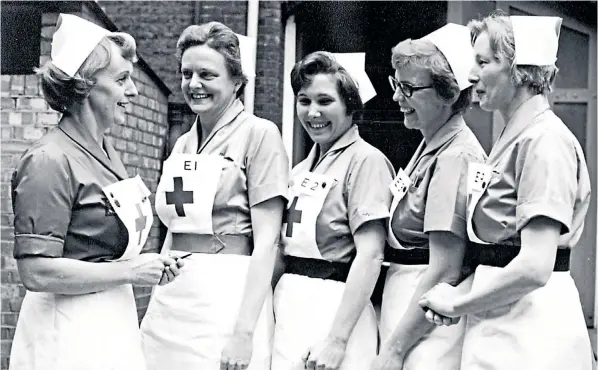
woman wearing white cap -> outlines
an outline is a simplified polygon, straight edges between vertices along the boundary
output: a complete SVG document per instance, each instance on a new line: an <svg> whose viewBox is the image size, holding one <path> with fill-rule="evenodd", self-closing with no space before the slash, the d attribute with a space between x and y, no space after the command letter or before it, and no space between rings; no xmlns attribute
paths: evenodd
<svg viewBox="0 0 598 370"><path fill-rule="evenodd" d="M392 165L382 153L362 139L352 119L354 112L362 108L362 102L374 96L373 88L365 72L365 54L332 54L324 52L314 52L295 65L291 73L292 88L297 98L296 109L298 118L315 144L306 159L295 166L290 186L290 205L286 212L281 235L285 265L284 272L275 289L274 306L276 321L273 351L272 370L322 369L366 370L377 353L377 327L375 313L369 299L380 271L385 237L385 227L391 196L387 186L394 175Z"/></svg>
<svg viewBox="0 0 598 370"><path fill-rule="evenodd" d="M247 81L247 74L255 72L250 64L252 53L242 46L247 40L219 22L212 22L201 25L193 25L184 30L177 43L182 76L181 87L186 102L198 116L190 131L178 139L169 158L165 161L162 177L156 193L156 209L160 218L169 229L163 251L191 252L184 271L173 284L156 288L141 326L144 349L149 369L206 370L229 369L270 370L272 323L271 283L288 183L288 161L280 133L274 123L247 113L239 98Z"/></svg>
<svg viewBox="0 0 598 370"><path fill-rule="evenodd" d="M577 289L569 273L569 254L580 237L590 198L590 181L582 149L574 135L551 110L547 98L558 69L555 65L561 19L554 17L510 17L494 14L482 20L469 22L474 47L476 64L471 72L470 79L480 99L480 107L488 111L498 110L507 125L494 145L486 164L472 165L468 187L470 201L468 207L467 228L470 244L468 248L477 264L471 291L444 284L438 285L426 294L420 303L436 312L428 317L441 325L440 315L447 317L468 316L464 343L461 369L588 370L592 368L592 354Z"/></svg>
<svg viewBox="0 0 598 370"><path fill-rule="evenodd" d="M391 185L393 196L388 235L389 248L385 251L385 260L391 263L388 271L383 294L380 328L382 347L372 369L401 369L444 370L459 369L464 323L449 328L437 327L427 321L418 303L421 296L440 281L455 285L460 278L466 243L466 182L469 163L486 160L484 150L463 119L463 114L471 102L471 84L466 79L473 63L473 53L467 27L455 24L449 24L420 39L403 41L392 49L392 64L396 71L390 82L395 93L393 99L398 102L405 117L405 127L420 130L423 140L405 170L401 169Z"/></svg>
<svg viewBox="0 0 598 370"><path fill-rule="evenodd" d="M97 369L146 370L141 345L136 307L131 284L149 286L174 278L179 272L175 260L153 253L139 254L147 238L153 220L148 190L139 177L129 178L121 161L105 135L106 131L116 124L124 124L126 107L138 93L131 77L136 56L135 40L126 33L112 33L75 15L61 14L53 37L51 59L40 71L44 97L50 106L63 114L58 126L25 152L13 175L12 185L15 237L14 255L22 282L28 290L23 301L12 346L10 370L60 369L65 370Z"/></svg>

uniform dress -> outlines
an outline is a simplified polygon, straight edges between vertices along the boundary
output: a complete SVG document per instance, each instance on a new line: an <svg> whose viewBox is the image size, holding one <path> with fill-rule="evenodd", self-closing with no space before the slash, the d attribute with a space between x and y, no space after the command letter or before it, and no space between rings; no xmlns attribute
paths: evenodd
<svg viewBox="0 0 598 370"><path fill-rule="evenodd" d="M309 348L328 336L344 292L346 276L340 278L338 271L327 271L322 265L330 267L334 264L349 267L356 254L356 248L353 236L360 226L369 221L388 218L390 195L387 185L392 179L394 171L388 159L379 151L364 141L359 135L357 126L352 126L318 162L318 145L313 147L307 158L294 168L290 189L290 199L281 234L282 247L286 260L285 272L276 286L274 297L274 306L276 321L271 369L281 370L304 369L302 357ZM372 304L368 302L350 337L341 370L368 369L376 354L377 346L377 326L375 313ZM297 262L309 263L307 271L294 271Z"/></svg>
<svg viewBox="0 0 598 370"><path fill-rule="evenodd" d="M466 239L466 188L468 169L468 163L485 161L485 153L472 131L468 128L460 114L456 114L440 128L427 144L423 140L408 165L405 171L400 170L393 184L401 183L401 177L406 176L403 188L393 192L388 242L390 247L386 252L386 260L391 261L384 286L380 325L381 342L385 343L401 320L428 266L429 232L449 232L462 239ZM407 352L403 369L447 370L459 369L461 347L465 325L464 320L457 325L446 327L435 327ZM389 258L392 253L396 258Z"/></svg>
<svg viewBox="0 0 598 370"><path fill-rule="evenodd" d="M545 97L537 95L522 104L510 120L490 153L487 165L471 172L470 189L477 183L481 188L476 197L472 189L470 206L474 211L468 213L468 232L471 240L478 243L490 243L503 252L521 246L520 232L533 217L545 216L561 223L561 234L559 242L559 254L574 247L579 239L590 199L590 181L583 152L577 140L564 124L551 110ZM503 369L554 370L561 369L590 370L592 365L590 343L583 316L578 292L568 271L554 271L544 287L535 290L516 302L468 316L462 359L462 369ZM472 292L484 286L501 268L482 263L476 269L473 281ZM484 248L478 244L474 248Z"/></svg>
<svg viewBox="0 0 598 370"><path fill-rule="evenodd" d="M189 132L178 139L171 155L164 164L163 174L156 195L156 209L159 216L168 228L168 237L172 237L172 252L189 251L194 254L185 260L184 270L173 283L155 288L148 309L141 326L144 350L149 369L206 370L220 370L221 352L232 334L243 296L253 243L250 207L278 196L287 197L288 162L279 131L273 123L246 113L241 102L237 99L219 121L200 148L199 125L197 120ZM266 299L253 336L253 351L249 370L270 370L271 341L273 326L271 291Z"/></svg>
<svg viewBox="0 0 598 370"><path fill-rule="evenodd" d="M117 154L106 139L103 144L105 154L84 125L66 113L57 127L26 151L13 175L12 187L15 233L14 258L19 259L31 256L54 258L68 258L97 263L129 258L138 254L145 242L153 220L148 190L138 177L130 179ZM146 370L142 352L136 307L131 284L121 286L90 294L70 295L27 291L23 301L12 346L10 370L78 370L83 369Z"/></svg>

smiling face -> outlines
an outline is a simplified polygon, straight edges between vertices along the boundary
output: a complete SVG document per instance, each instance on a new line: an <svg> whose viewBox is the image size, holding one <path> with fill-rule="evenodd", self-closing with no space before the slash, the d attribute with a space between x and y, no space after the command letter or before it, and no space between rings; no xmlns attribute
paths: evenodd
<svg viewBox="0 0 598 370"><path fill-rule="evenodd" d="M121 52L115 44L110 43L110 62L107 67L100 70L94 76L95 84L91 90L87 98L89 105L96 116L96 120L104 125L107 130L114 124L124 124L126 115L126 107L130 102L138 93L135 85L132 80L131 75L133 71L133 63L122 57Z"/></svg>
<svg viewBox="0 0 598 370"><path fill-rule="evenodd" d="M318 74L312 77L311 83L301 88L298 93L296 107L298 117L311 139L322 146L329 147L352 126L352 117L346 113L346 106L339 94L337 85L338 83L337 78L332 74Z"/></svg>
<svg viewBox="0 0 598 370"><path fill-rule="evenodd" d="M181 60L181 69L182 75L181 86L184 97L189 106L195 114L217 117L221 116L236 97L236 93L242 84L232 79L226 66L226 61L223 55L216 50L206 45L198 45L190 47L184 51Z"/></svg>
<svg viewBox="0 0 598 370"><path fill-rule="evenodd" d="M515 95L516 89L514 82L512 81L509 64L506 60L500 60L495 57L490 44L490 40L487 32L482 32L477 38L474 44L474 50L476 62L469 75L469 80L473 85L474 91L477 95L479 99L481 108L487 111L502 110L506 110Z"/></svg>
<svg viewBox="0 0 598 370"><path fill-rule="evenodd" d="M436 131L438 127L445 123L452 113L451 106L452 102L448 102L442 99L433 87L414 91L411 97L406 97L402 92L400 88L397 88L392 99L399 103L400 108L404 115L404 123L406 128L419 130L426 136L428 131ZM398 82L405 85L410 85L414 87L421 86L428 86L433 85L431 74L426 68L414 65L408 65L395 70L395 77Z"/></svg>

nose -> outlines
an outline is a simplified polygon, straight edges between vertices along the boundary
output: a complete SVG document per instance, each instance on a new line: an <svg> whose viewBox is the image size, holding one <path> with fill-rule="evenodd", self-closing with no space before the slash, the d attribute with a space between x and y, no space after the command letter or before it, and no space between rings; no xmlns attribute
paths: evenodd
<svg viewBox="0 0 598 370"><path fill-rule="evenodd" d="M471 70L468 76L468 81L474 85L479 81L478 70L479 69L477 65L474 65Z"/></svg>
<svg viewBox="0 0 598 370"><path fill-rule="evenodd" d="M401 89L397 87L393 94L393 100L396 102L403 101L405 98L403 94L402 93Z"/></svg>
<svg viewBox="0 0 598 370"><path fill-rule="evenodd" d="M309 108L308 115L311 118L317 118L321 116L321 114L317 108L313 103Z"/></svg>
<svg viewBox="0 0 598 370"><path fill-rule="evenodd" d="M193 73L189 83L189 87L194 88L201 88L202 86L202 84L199 77L196 73Z"/></svg>
<svg viewBox="0 0 598 370"><path fill-rule="evenodd" d="M135 84L131 78L129 77L128 81L129 81L127 88L125 91L125 95L128 97L134 97L138 95L138 90Z"/></svg>

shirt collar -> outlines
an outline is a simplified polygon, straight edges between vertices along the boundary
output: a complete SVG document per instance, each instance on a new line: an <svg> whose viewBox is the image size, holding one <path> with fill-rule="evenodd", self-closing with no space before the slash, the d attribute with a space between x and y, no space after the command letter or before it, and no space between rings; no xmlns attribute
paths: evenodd
<svg viewBox="0 0 598 370"><path fill-rule="evenodd" d="M488 159L498 157L503 150L510 146L510 145L519 135L523 131L530 126L535 117L550 109L550 106L547 98L543 95L539 94L532 97L521 104L516 110L508 122L507 122L503 131L493 146Z"/></svg>
<svg viewBox="0 0 598 370"><path fill-rule="evenodd" d="M461 114L455 114L443 125L439 128L437 132L433 135L429 142L425 143L425 147L423 151L422 155L425 155L437 150L453 138L465 128L466 124Z"/></svg>
<svg viewBox="0 0 598 370"><path fill-rule="evenodd" d="M360 137L357 125L353 124L344 134L340 136L337 140L332 146L324 155L320 156L320 160L318 160L318 155L321 149L320 144L315 144L310 151L306 159L306 163L315 164L312 168L314 168L328 156L349 146L359 139Z"/></svg>
<svg viewBox="0 0 598 370"><path fill-rule="evenodd" d="M186 141L185 148L185 153L199 153L210 141L219 130L231 123L244 111L244 105L239 99L235 99L231 105L218 121L200 148L199 143L198 125L200 125L200 121L199 116L197 116L194 123L189 131Z"/></svg>
<svg viewBox="0 0 598 370"><path fill-rule="evenodd" d="M69 114L64 114L59 124L58 128L62 131L73 141L81 147L81 149L88 153L109 170L117 176L121 180L128 178L127 172L118 155L107 138L103 137L103 146L106 151L105 154L99 143L95 140L85 124L79 121L73 116Z"/></svg>

